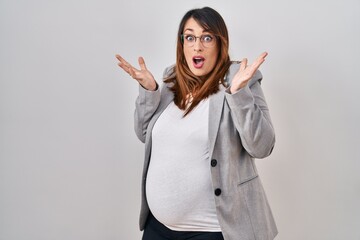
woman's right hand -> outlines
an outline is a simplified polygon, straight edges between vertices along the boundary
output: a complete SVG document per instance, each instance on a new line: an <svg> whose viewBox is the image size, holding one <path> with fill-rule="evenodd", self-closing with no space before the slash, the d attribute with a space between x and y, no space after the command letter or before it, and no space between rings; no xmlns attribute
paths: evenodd
<svg viewBox="0 0 360 240"><path fill-rule="evenodd" d="M151 91L155 91L157 87L157 84L153 76L149 70L146 67L144 59L140 56L138 60L140 66L140 70L137 69L130 64L124 59L119 55L118 54L115 56L119 61L118 65L134 79L139 82L139 84L143 86L146 89Z"/></svg>

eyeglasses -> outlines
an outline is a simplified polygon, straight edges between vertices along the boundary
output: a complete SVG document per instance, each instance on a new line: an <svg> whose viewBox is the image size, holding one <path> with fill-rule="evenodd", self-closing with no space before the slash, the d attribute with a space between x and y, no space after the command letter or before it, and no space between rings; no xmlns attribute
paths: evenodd
<svg viewBox="0 0 360 240"><path fill-rule="evenodd" d="M190 34L182 34L181 37L181 39L184 45L188 47L190 47L194 46L195 42L199 37L200 41L205 48L209 48L214 46L216 42L216 38L214 35L210 34L208 34L202 35L198 37L194 35Z"/></svg>

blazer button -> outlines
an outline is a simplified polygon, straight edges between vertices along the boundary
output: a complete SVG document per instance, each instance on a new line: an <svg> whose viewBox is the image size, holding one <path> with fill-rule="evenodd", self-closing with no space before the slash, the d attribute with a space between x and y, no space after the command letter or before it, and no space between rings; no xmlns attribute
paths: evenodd
<svg viewBox="0 0 360 240"><path fill-rule="evenodd" d="M212 159L211 162L211 166L214 167L217 165L217 160L216 159Z"/></svg>
<svg viewBox="0 0 360 240"><path fill-rule="evenodd" d="M221 190L222 189L218 188L214 190L216 191L214 192L216 196L220 196L221 194Z"/></svg>

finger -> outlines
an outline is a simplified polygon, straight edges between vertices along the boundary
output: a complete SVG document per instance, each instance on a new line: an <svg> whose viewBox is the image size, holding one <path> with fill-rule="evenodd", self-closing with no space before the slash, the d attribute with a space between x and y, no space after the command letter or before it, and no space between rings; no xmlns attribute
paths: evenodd
<svg viewBox="0 0 360 240"><path fill-rule="evenodd" d="M118 63L118 66L124 70L125 72L129 73L129 67L125 66L124 63L120 63L122 62Z"/></svg>
<svg viewBox="0 0 360 240"><path fill-rule="evenodd" d="M122 63L127 63L127 61L118 54L116 54L115 57Z"/></svg>
<svg viewBox="0 0 360 240"><path fill-rule="evenodd" d="M241 71L245 69L247 65L248 60L246 59L248 58L244 58L241 62L239 71L240 70Z"/></svg>
<svg viewBox="0 0 360 240"><path fill-rule="evenodd" d="M262 63L264 62L266 57L268 54L267 52L264 52L255 60Z"/></svg>
<svg viewBox="0 0 360 240"><path fill-rule="evenodd" d="M134 69L132 68L130 68L128 73L129 73L130 76L135 79L136 75L136 73Z"/></svg>
<svg viewBox="0 0 360 240"><path fill-rule="evenodd" d="M121 65L125 67L130 68L133 66L129 63L123 58L119 55L118 54L114 56L119 60ZM127 70L122 67L125 71Z"/></svg>
<svg viewBox="0 0 360 240"><path fill-rule="evenodd" d="M114 56L119 60L118 66L119 65L124 71L128 72L128 69L130 64L124 59L119 55L118 54Z"/></svg>
<svg viewBox="0 0 360 240"><path fill-rule="evenodd" d="M115 57L120 61L122 61L123 58L118 54L116 54Z"/></svg>
<svg viewBox="0 0 360 240"><path fill-rule="evenodd" d="M139 57L138 61L140 66L141 70L147 70L145 62L143 58L144 57Z"/></svg>
<svg viewBox="0 0 360 240"><path fill-rule="evenodd" d="M269 54L266 52L261 53L263 54L259 54L261 55L257 58L261 58L265 59L265 57Z"/></svg>
<svg viewBox="0 0 360 240"><path fill-rule="evenodd" d="M138 70L138 69L134 67L130 64L126 62L125 64L123 63L119 63L124 67L122 67L127 73L131 74L131 71L134 73L140 70Z"/></svg>
<svg viewBox="0 0 360 240"><path fill-rule="evenodd" d="M137 70L130 66L130 67L125 65L125 64L121 62L117 64L128 74L132 77L134 78L136 74L136 72Z"/></svg>
<svg viewBox="0 0 360 240"><path fill-rule="evenodd" d="M119 66L132 77L135 78L137 70L138 72L139 70L134 67L118 54L115 55L115 56L120 62L118 63L118 67Z"/></svg>
<svg viewBox="0 0 360 240"><path fill-rule="evenodd" d="M265 52L261 54L260 54L256 60L254 61L256 62L260 61L260 62L264 61L266 56L267 56L267 53Z"/></svg>
<svg viewBox="0 0 360 240"><path fill-rule="evenodd" d="M261 64L266 60L264 59L259 59L255 61L251 66L251 67L254 71L259 68Z"/></svg>
<svg viewBox="0 0 360 240"><path fill-rule="evenodd" d="M268 54L267 52L263 52L254 62L251 67L252 67L254 71L258 69L263 62L264 62L266 57Z"/></svg>

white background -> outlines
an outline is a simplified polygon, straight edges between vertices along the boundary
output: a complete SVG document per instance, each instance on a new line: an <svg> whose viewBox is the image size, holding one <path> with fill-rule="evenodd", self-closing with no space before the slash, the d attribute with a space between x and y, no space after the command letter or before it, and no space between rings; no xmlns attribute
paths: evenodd
<svg viewBox="0 0 360 240"><path fill-rule="evenodd" d="M140 239L141 234L138 229L138 216L140 205L140 184L143 156L143 145L136 139L133 128L134 101L137 95L137 84L119 69L114 55L118 52L135 65L138 56L143 55L148 66L160 83L163 69L174 62L177 27L185 12L195 7L211 6L224 17L230 33L231 57L236 61L248 56L250 62L265 49L270 54L261 69L264 76L263 86L277 135L277 141L273 154L257 163L280 232L276 240L360 240L360 159L359 132L360 112L359 105L360 70L360 0L304 0L205 1L73 0L52 1L42 0L0 0L0 240L79 240Z"/></svg>

